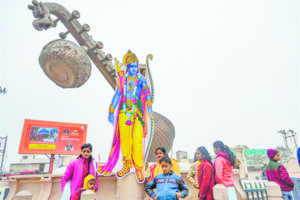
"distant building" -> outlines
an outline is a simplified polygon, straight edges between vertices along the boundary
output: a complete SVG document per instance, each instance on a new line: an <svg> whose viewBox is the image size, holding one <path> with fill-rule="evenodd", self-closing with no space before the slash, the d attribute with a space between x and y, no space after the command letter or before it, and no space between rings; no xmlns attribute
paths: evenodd
<svg viewBox="0 0 300 200"><path fill-rule="evenodd" d="M193 161L193 159L189 159L188 157L188 153L184 151L177 151L176 154L176 160L181 163L192 163Z"/></svg>
<svg viewBox="0 0 300 200"><path fill-rule="evenodd" d="M19 161L18 163L11 163L10 166L9 172L12 173L19 173L23 172L24 173L29 172L41 174L44 173L48 173L49 167L49 160L50 159L45 156L37 155L23 155ZM72 160L76 159L76 156L56 156L54 163L53 169L54 169L67 166Z"/></svg>

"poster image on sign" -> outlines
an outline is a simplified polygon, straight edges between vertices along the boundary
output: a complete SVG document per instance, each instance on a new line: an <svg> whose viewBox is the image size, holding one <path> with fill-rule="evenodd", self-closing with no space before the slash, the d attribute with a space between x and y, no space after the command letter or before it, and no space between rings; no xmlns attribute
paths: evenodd
<svg viewBox="0 0 300 200"><path fill-rule="evenodd" d="M66 145L64 150L67 151L74 151L74 146L73 146L71 141L69 141L67 145Z"/></svg>
<svg viewBox="0 0 300 200"><path fill-rule="evenodd" d="M24 126L22 136L19 148L19 154L50 154L73 155L80 154L82 144L84 144L86 140L87 125L85 124L70 123L56 122L36 120L29 120L25 119Z"/></svg>
<svg viewBox="0 0 300 200"><path fill-rule="evenodd" d="M30 136L30 141L50 142L56 142L58 138L59 129L57 128L53 128L35 127L31 127Z"/></svg>

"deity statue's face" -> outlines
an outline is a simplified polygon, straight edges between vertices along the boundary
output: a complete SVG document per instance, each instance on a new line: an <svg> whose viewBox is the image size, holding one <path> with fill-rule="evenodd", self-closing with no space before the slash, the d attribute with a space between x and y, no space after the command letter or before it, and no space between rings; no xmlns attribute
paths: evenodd
<svg viewBox="0 0 300 200"><path fill-rule="evenodd" d="M127 70L130 76L135 76L138 72L138 64L134 62L135 63L131 63L127 66Z"/></svg>

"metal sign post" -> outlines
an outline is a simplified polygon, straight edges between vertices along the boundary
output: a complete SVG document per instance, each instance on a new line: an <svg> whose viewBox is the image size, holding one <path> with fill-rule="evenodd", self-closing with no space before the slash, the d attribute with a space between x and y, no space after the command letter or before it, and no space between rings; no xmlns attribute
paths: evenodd
<svg viewBox="0 0 300 200"><path fill-rule="evenodd" d="M50 160L49 169L48 173L51 174L52 174L53 170L53 167L55 158L55 154L51 154Z"/></svg>
<svg viewBox="0 0 300 200"><path fill-rule="evenodd" d="M4 162L6 150L7 138L9 137L7 136L3 137L0 137L0 162L1 160L0 167L0 173L2 174L4 170L3 169Z"/></svg>
<svg viewBox="0 0 300 200"><path fill-rule="evenodd" d="M281 130L279 131L278 132L278 133L282 134L284 140L285 146L290 152L292 155L297 149L298 145L296 139L296 137L297 133L295 131L291 130Z"/></svg>

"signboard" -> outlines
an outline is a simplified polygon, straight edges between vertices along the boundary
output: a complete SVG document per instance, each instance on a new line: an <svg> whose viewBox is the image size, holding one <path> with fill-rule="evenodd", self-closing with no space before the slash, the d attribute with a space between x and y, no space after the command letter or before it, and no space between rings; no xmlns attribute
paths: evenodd
<svg viewBox="0 0 300 200"><path fill-rule="evenodd" d="M52 154L75 155L80 154L81 150L81 145L85 143L86 139L87 125L85 124L69 123L55 122L35 120L29 120L25 119L21 140L19 148L19 154Z"/></svg>
<svg viewBox="0 0 300 200"><path fill-rule="evenodd" d="M245 156L254 156L258 155L267 156L267 150L265 149L245 149L244 152Z"/></svg>
<svg viewBox="0 0 300 200"><path fill-rule="evenodd" d="M267 156L267 150L265 149L244 149L243 153L244 153L245 156L259 156L257 155L263 156ZM233 149L232 151L235 156L236 154L236 153Z"/></svg>

